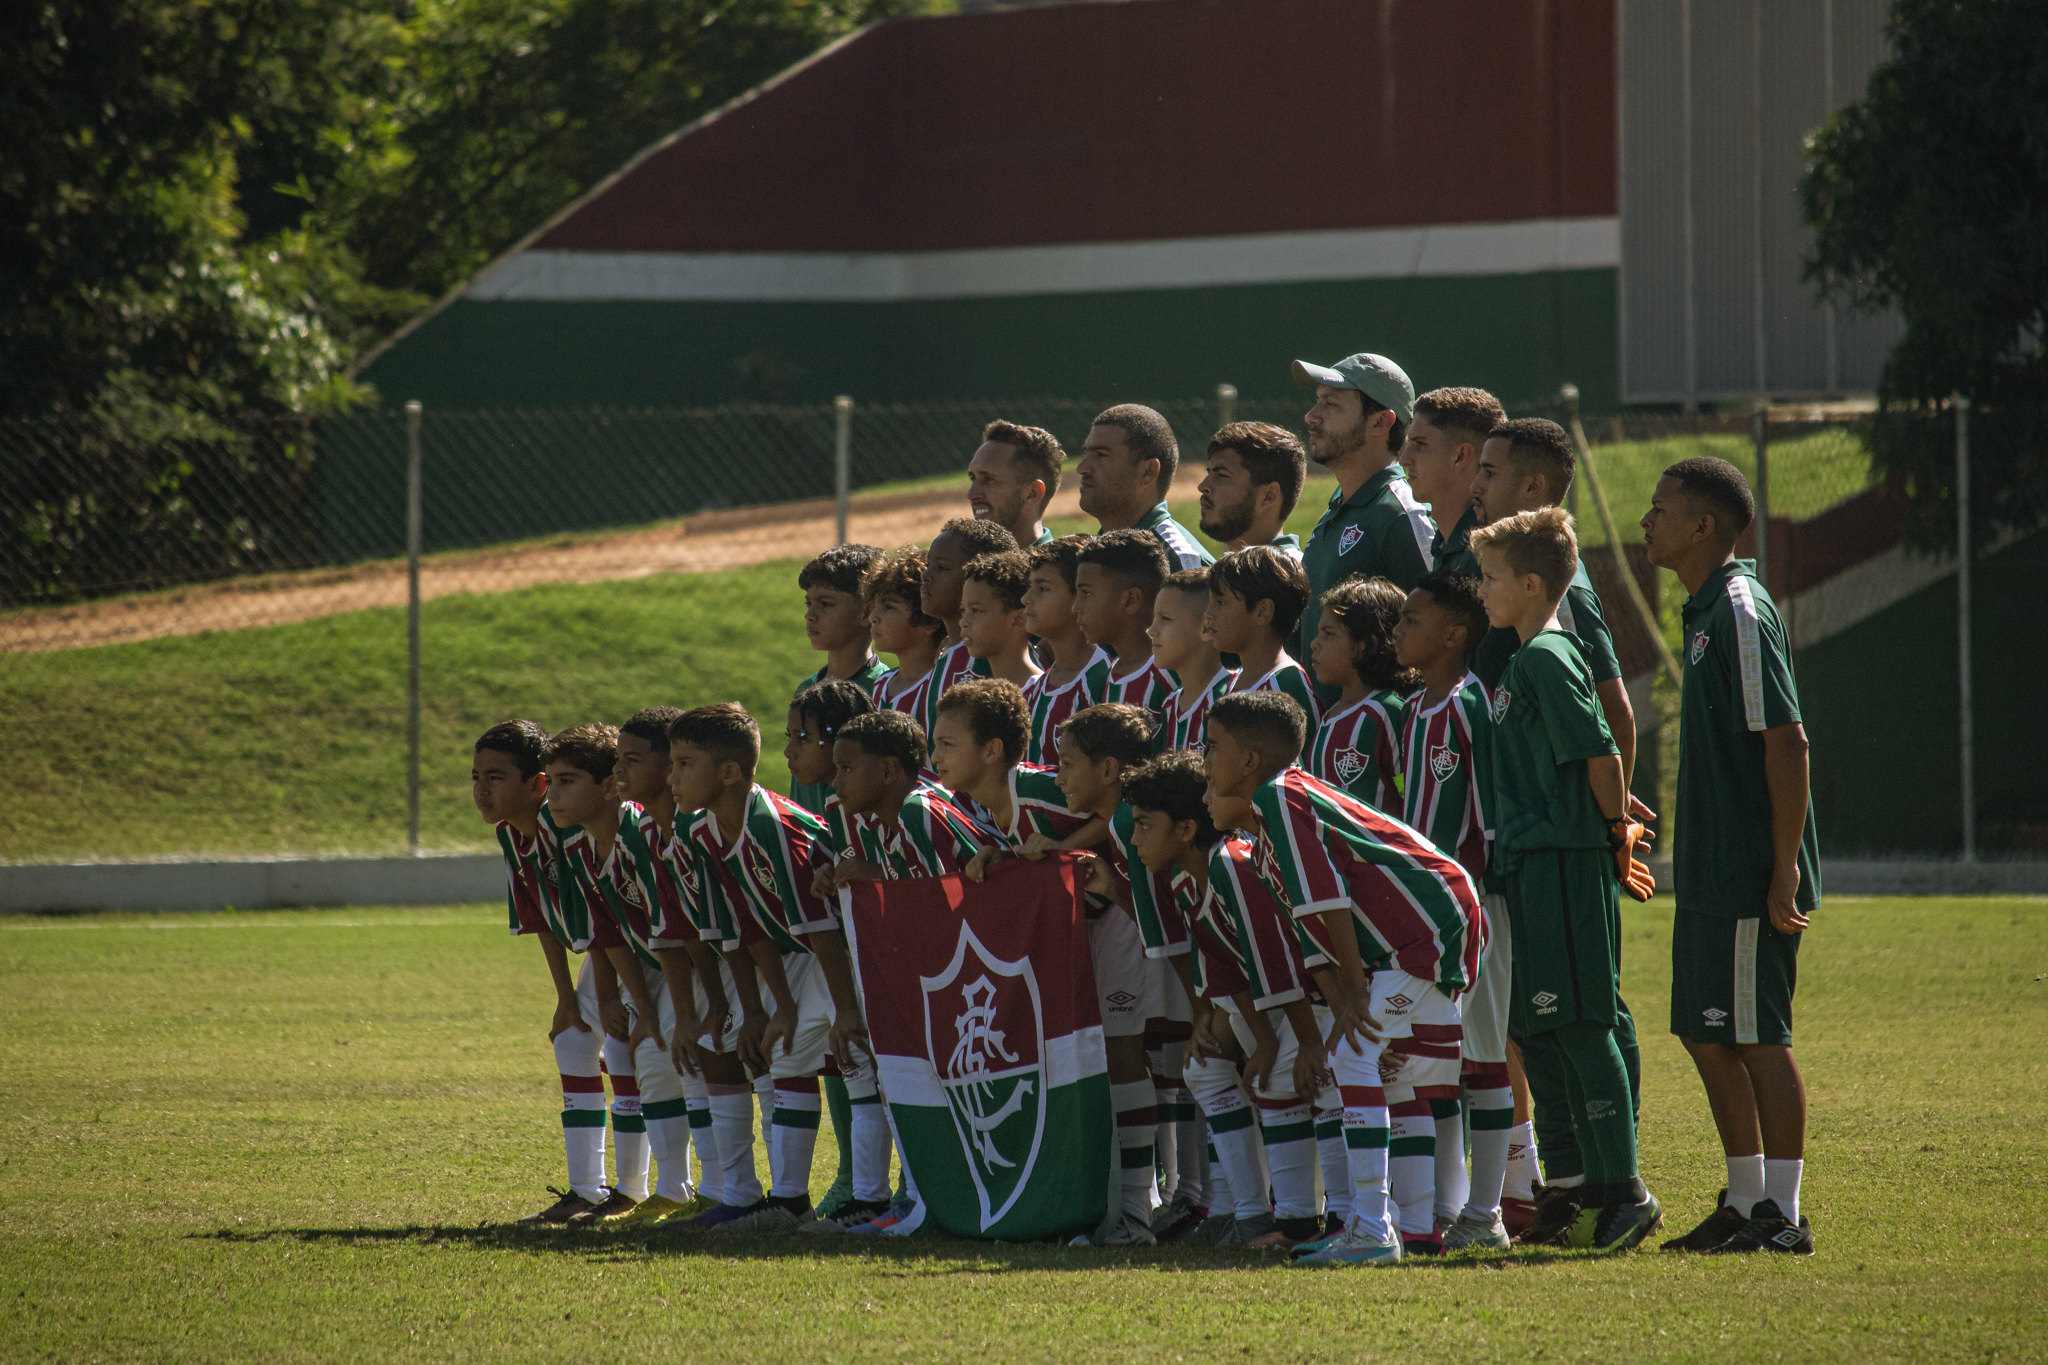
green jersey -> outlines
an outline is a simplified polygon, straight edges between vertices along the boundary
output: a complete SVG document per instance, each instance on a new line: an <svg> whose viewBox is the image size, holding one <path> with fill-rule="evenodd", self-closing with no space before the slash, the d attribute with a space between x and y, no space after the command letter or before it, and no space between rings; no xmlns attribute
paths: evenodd
<svg viewBox="0 0 2048 1365"><path fill-rule="evenodd" d="M1214 563L1213 557L1192 534L1171 518L1167 502L1162 500L1141 516L1132 529L1151 531L1159 540L1166 551L1170 572L1205 566Z"/></svg>
<svg viewBox="0 0 2048 1365"><path fill-rule="evenodd" d="M1411 590L1429 568L1429 549L1435 529L1426 511L1415 500L1400 466L1391 464L1368 479L1347 498L1339 486L1313 530L1301 557L1312 594L1290 650L1296 658L1307 658L1320 618L1320 598L1329 588L1356 574L1387 577L1404 591Z"/></svg>
<svg viewBox="0 0 2048 1365"><path fill-rule="evenodd" d="M1621 678L1621 670L1600 599L1581 560L1556 613L1560 627L1580 638L1595 684ZM1490 689L1498 686L1510 659L1521 646L1515 629L1495 627L1483 637L1471 660L1471 669Z"/></svg>
<svg viewBox="0 0 2048 1365"><path fill-rule="evenodd" d="M1432 539L1430 558L1433 571L1449 572L1467 575L1477 579L1482 575L1476 559L1469 547L1469 536L1479 525L1477 508L1468 506L1447 535L1440 529Z"/></svg>
<svg viewBox="0 0 2048 1365"><path fill-rule="evenodd" d="M1785 628L1751 561L1736 560L1716 570L1682 607L1684 643L1673 873L1679 910L1729 919L1762 916L1775 861L1762 732L1802 720ZM1809 800L1797 859L1800 877L1794 905L1804 913L1818 907L1821 895L1815 817Z"/></svg>
<svg viewBox="0 0 2048 1365"><path fill-rule="evenodd" d="M1581 641L1564 631L1545 629L1515 652L1492 699L1496 847L1505 856L1500 870L1511 872L1522 854L1533 850L1607 848L1607 830L1588 781L1586 760L1618 753L1594 689L1594 678Z"/></svg>
<svg viewBox="0 0 2048 1365"><path fill-rule="evenodd" d="M808 784L795 782L793 778L790 785L790 798L812 813L822 813L833 790L829 783ZM878 657L870 653L861 669L846 679L873 696L877 682L891 670ZM796 692L830 677L826 668L822 667L798 685Z"/></svg>

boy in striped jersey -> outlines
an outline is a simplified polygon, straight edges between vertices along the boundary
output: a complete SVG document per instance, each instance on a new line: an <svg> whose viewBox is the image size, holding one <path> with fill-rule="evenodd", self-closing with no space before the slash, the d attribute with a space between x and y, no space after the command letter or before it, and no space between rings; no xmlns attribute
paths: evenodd
<svg viewBox="0 0 2048 1365"><path fill-rule="evenodd" d="M604 1202L603 1083L601 1077L601 1030L591 992L581 992L570 970L565 938L554 930L562 916L556 904L560 872L557 849L543 837L542 822L547 781L540 759L549 736L531 720L512 720L490 727L477 741L473 749L472 797L480 813L494 824L508 874L507 904L511 933L537 937L555 990L556 1005L548 1033L563 1091L562 1125L569 1173L569 1188L555 1203L521 1221L562 1223ZM589 1127L584 1115L595 1112L597 1123ZM592 1094L597 1097L594 1111L584 1107ZM591 995L591 1009L584 1008L585 995Z"/></svg>
<svg viewBox="0 0 2048 1365"><path fill-rule="evenodd" d="M1029 551L1030 573L1024 604L1026 629L1039 640L1047 668L1023 687L1033 712L1026 762L1049 763L1055 760L1055 736L1059 725L1071 715L1104 699L1113 662L1108 652L1086 639L1075 617L1075 579L1079 553L1088 542L1087 536L1075 535L1039 544Z"/></svg>
<svg viewBox="0 0 2048 1365"><path fill-rule="evenodd" d="M1505 874L1514 955L1511 1011L1518 1034L1551 1042L1567 1068L1567 1101L1587 1170L1572 1219L1553 1239L1563 1244L1613 1252L1633 1248L1661 1222L1660 1206L1644 1187L1637 1165L1633 1087L1614 1032L1619 1018L1619 889L1646 900L1655 887L1633 853L1644 831L1629 815L1625 768L1604 719L1581 641L1558 627L1556 610L1579 564L1569 513L1549 508L1501 519L1475 531L1470 544L1482 567L1481 598L1492 626L1512 626L1522 640L1493 695L1497 864Z"/></svg>
<svg viewBox="0 0 2048 1365"><path fill-rule="evenodd" d="M830 862L826 826L817 817L754 782L760 742L758 728L741 706L724 702L688 711L670 727L672 761L677 767L714 774L720 790L707 804L721 860L759 934L745 943L773 1010L758 1029L751 1018L741 1038L741 1054L774 1077L776 1099L769 1148L771 1187L765 1199L743 1216L719 1224L728 1233L781 1233L816 1224L822 1232L866 1222L887 1208L889 1141L876 1095L874 1063L867 1047L847 949L836 906L815 892L816 873ZM832 1220L814 1219L808 1194L819 1112L817 1077L828 1055L836 1056L852 1102L854 1199Z"/></svg>
<svg viewBox="0 0 2048 1365"><path fill-rule="evenodd" d="M1306 766L1312 774L1391 814L1402 812L1399 736L1407 697L1420 681L1395 659L1393 637L1403 600L1403 593L1386 578L1353 578L1333 587L1322 599L1322 615L1312 642L1310 663L1320 684L1340 691L1314 737Z"/></svg>
<svg viewBox="0 0 2048 1365"><path fill-rule="evenodd" d="M1422 688L1409 703L1401 745L1405 760L1405 820L1458 860L1484 894L1491 934L1474 988L1463 1001L1462 1082L1471 1107L1469 1184L1465 1183L1463 1129L1456 1100L1435 1103L1437 1218L1447 1250L1509 1245L1500 1207L1514 1125L1514 1102L1507 1062L1506 1028L1513 949L1505 902L1487 887L1491 834L1491 700L1467 664L1469 652L1488 628L1474 578L1437 570L1424 577L1403 605L1394 637L1399 663L1420 673Z"/></svg>
<svg viewBox="0 0 2048 1365"><path fill-rule="evenodd" d="M811 559L798 574L798 586L805 596L804 629L811 649L826 653L826 662L795 689L829 679L848 679L869 691L888 670L870 647L871 635L862 591L864 580L884 555L880 548L864 545L840 545ZM829 784L803 784L792 778L791 798L815 813L821 810L830 791ZM666 740L661 745L665 762Z"/></svg>
<svg viewBox="0 0 2048 1365"><path fill-rule="evenodd" d="M947 788L974 802L1003 842L980 853L965 870L970 880L983 880L993 863L1016 852L1092 848L1107 839L1107 819L1070 808L1053 769L1020 764L1030 720L1020 690L993 678L964 683L941 700L931 760ZM1104 1246L1150 1245L1157 1119L1155 1094L1147 1069L1144 1041L1146 1021L1162 1012L1156 972L1150 971L1134 920L1098 898L1090 907L1088 934L1099 1000L1120 1157L1120 1202L1090 1240Z"/></svg>
<svg viewBox="0 0 2048 1365"><path fill-rule="evenodd" d="M621 982L608 948L623 944L597 884L597 871L615 838L619 811L612 784L617 752L617 731L608 725L586 723L553 735L540 755L550 791L543 818L558 851L563 907L572 904L567 895L573 888L578 916L562 921L570 936L565 947L585 953L602 1033L602 1060L612 1086L611 1118L617 1178L601 1202L570 1217L569 1222L601 1221L629 1214L647 1195L649 1153L632 1049L633 1011L620 997ZM642 984L628 980L629 990Z"/></svg>
<svg viewBox="0 0 2048 1365"><path fill-rule="evenodd" d="M877 705L909 714L923 726L926 700L946 631L945 623L924 613L920 604L926 565L921 548L907 546L873 566L862 583L862 597L874 650L894 657L897 665L877 678L872 691Z"/></svg>
<svg viewBox="0 0 2048 1365"><path fill-rule="evenodd" d="M1206 629L1209 602L1209 568L1181 570L1167 577L1155 598L1152 622L1147 631L1157 665L1181 682L1161 706L1157 751L1201 750L1208 707L1230 689L1238 674L1225 665Z"/></svg>
<svg viewBox="0 0 2048 1365"><path fill-rule="evenodd" d="M1314 685L1303 668L1285 649L1310 598L1308 580L1299 560L1265 545L1229 552L1209 572L1210 601L1205 623L1212 644L1223 656L1236 656L1239 672L1229 687L1231 693L1274 689L1293 698L1309 719L1308 730L1312 736L1318 728L1319 709Z"/></svg>
<svg viewBox="0 0 2048 1365"><path fill-rule="evenodd" d="M920 605L923 613L945 623L945 640L932 671L932 684L925 694L922 720L929 737L936 714L936 703L946 690L971 678L991 676L988 662L972 658L959 632L966 563L981 555L1015 551L1018 547L1011 533L994 521L967 517L947 521L926 552Z"/></svg>
<svg viewBox="0 0 2048 1365"><path fill-rule="evenodd" d="M1460 998L1474 981L1487 933L1484 910L1465 870L1408 826L1291 765L1307 726L1301 707L1284 694L1262 691L1228 695L1212 707L1207 764L1211 813L1218 826L1256 829L1258 872L1333 960L1331 1044L1342 1099L1352 1190L1350 1221L1342 1236L1303 1249L1303 1259L1319 1264L1378 1264L1400 1260L1404 1250L1388 1209L1389 1107L1397 1101L1456 1094ZM1382 1045L1400 1046L1383 1072ZM1420 1250L1434 1240L1426 1230L1414 1239Z"/></svg>
<svg viewBox="0 0 2048 1365"><path fill-rule="evenodd" d="M1030 585L1031 560L1022 552L1008 551L981 555L969 561L963 570L964 583L961 591L960 636L968 656L991 676L1006 679L1021 688L1028 686L1041 672L1031 653L1031 635L1026 623L1024 600Z"/></svg>
<svg viewBox="0 0 2048 1365"><path fill-rule="evenodd" d="M1167 552L1150 530L1122 529L1100 534L1079 551L1075 574L1076 589L1075 616L1084 635L1091 643L1111 651L1116 658L1102 700L1137 705L1157 713L1178 684L1153 659L1147 634L1155 598L1169 571Z"/></svg>

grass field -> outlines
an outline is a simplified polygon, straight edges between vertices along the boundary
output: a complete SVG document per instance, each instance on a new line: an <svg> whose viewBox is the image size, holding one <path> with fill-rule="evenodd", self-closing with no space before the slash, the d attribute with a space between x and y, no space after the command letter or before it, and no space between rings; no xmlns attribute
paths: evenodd
<svg viewBox="0 0 2048 1365"><path fill-rule="evenodd" d="M512 1230L503 1221L536 1206L561 1163L544 982L534 946L506 940L498 907L187 916L0 919L0 1110L7 1128L0 1164L0 1357L14 1359L598 1358L663 1354L683 1359L1320 1360L1354 1359L2021 1360L2048 1358L2048 901L1833 900L1805 943L1799 1035L1814 1110L1805 1200L1821 1251L1813 1258L1683 1259L1648 1251L1609 1261L1528 1252L1361 1272L1295 1272L1248 1254L995 1247L939 1240L884 1248ZM1704 1103L1678 1048L1665 1034L1669 901L1627 910L1627 991L1645 1027L1644 1168L1677 1223L1703 1213L1722 1175Z"/></svg>

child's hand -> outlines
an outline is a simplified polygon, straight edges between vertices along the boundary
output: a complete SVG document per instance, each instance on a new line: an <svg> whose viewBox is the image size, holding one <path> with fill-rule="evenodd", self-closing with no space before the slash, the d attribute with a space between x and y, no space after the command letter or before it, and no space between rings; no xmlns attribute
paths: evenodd
<svg viewBox="0 0 2048 1365"><path fill-rule="evenodd" d="M659 1048L666 1050L668 1045L659 1032L657 1017L643 1016L637 1020L628 1040L629 1054L637 1054L637 1049L643 1041L651 1041Z"/></svg>
<svg viewBox="0 0 2048 1365"><path fill-rule="evenodd" d="M1010 850L990 847L979 850L963 869L963 874L968 880L978 883L983 882L992 867L1015 856Z"/></svg>
<svg viewBox="0 0 2048 1365"><path fill-rule="evenodd" d="M835 896L838 888L835 874L836 868L832 865L818 867L814 875L812 885L812 894L820 899L829 899Z"/></svg>
<svg viewBox="0 0 2048 1365"><path fill-rule="evenodd" d="M776 1046L779 1042L787 1054L793 1047L797 1024L795 1012L779 1009L768 1020L759 1040L759 1048L772 1065Z"/></svg>
<svg viewBox="0 0 2048 1365"><path fill-rule="evenodd" d="M1031 861L1039 861L1049 852L1059 850L1060 842L1041 831L1034 831L1026 840L1020 851L1024 858Z"/></svg>
<svg viewBox="0 0 2048 1365"><path fill-rule="evenodd" d="M1097 855L1088 855L1083 859L1086 877L1084 890L1088 893L1112 900L1118 899L1116 893L1119 880L1107 859Z"/></svg>
<svg viewBox="0 0 2048 1365"><path fill-rule="evenodd" d="M696 1028L685 1031L680 1022L670 1042L670 1056L672 1064L680 1075L699 1075L701 1066L695 1041Z"/></svg>
<svg viewBox="0 0 2048 1365"><path fill-rule="evenodd" d="M1331 1031L1325 1047L1326 1055L1333 1055L1344 1042L1351 1041L1360 1044L1379 1041L1382 1037L1377 1020L1370 1013L1368 999L1345 991L1332 1001L1333 1019Z"/></svg>
<svg viewBox="0 0 2048 1365"><path fill-rule="evenodd" d="M870 1053L868 1033L864 1020L855 1012L836 1015L828 1037L828 1045L843 1074L858 1072Z"/></svg>
<svg viewBox="0 0 2048 1365"><path fill-rule="evenodd" d="M551 1022L548 1038L551 1043L563 1033L573 1028L583 1032L590 1032L590 1025L583 1019L578 1001L572 999L559 1001Z"/></svg>
<svg viewBox="0 0 2048 1365"><path fill-rule="evenodd" d="M1325 1070L1322 1066L1319 1050L1309 1046L1298 1046L1292 1070L1292 1076L1296 1097L1304 1103L1313 1104L1324 1086Z"/></svg>
<svg viewBox="0 0 2048 1365"><path fill-rule="evenodd" d="M832 868L834 890L843 890L858 881L875 881L884 879L882 870L877 864L864 859L846 858L841 860Z"/></svg>
<svg viewBox="0 0 2048 1365"><path fill-rule="evenodd" d="M601 1023L609 1036L625 1042L632 1034L632 1019L630 1013L621 1001L615 999L600 1002L599 1009Z"/></svg>
<svg viewBox="0 0 2048 1365"><path fill-rule="evenodd" d="M1254 1025L1254 1047L1244 1062L1242 1072L1248 1086L1256 1094L1269 1091L1271 1075L1277 1061L1279 1051L1277 1037L1270 1028Z"/></svg>

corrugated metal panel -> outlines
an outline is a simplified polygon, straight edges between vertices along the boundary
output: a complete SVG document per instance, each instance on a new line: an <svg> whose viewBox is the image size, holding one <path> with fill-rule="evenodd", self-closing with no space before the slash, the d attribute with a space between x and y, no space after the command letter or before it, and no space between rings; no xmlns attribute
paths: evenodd
<svg viewBox="0 0 2048 1365"><path fill-rule="evenodd" d="M1820 305L1801 276L1810 241L1797 202L1806 138L1833 109L1857 97L1884 54L1885 0L1619 0L1619 64L1622 383L1630 401L1710 401L1870 390L1899 328L1895 317L1860 317Z"/></svg>

